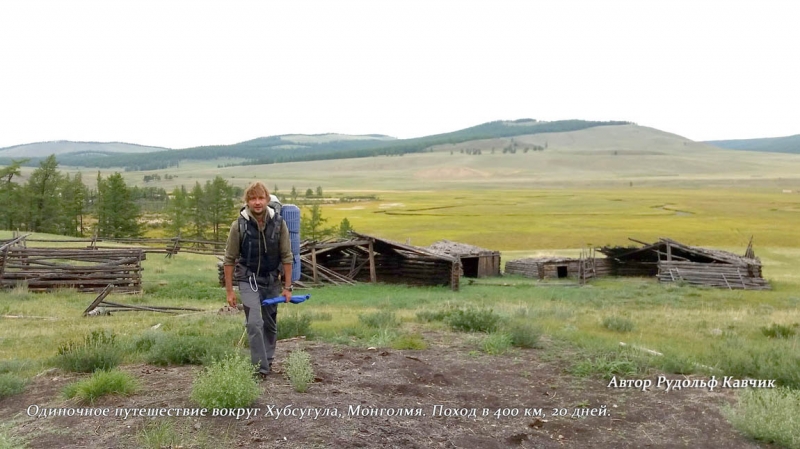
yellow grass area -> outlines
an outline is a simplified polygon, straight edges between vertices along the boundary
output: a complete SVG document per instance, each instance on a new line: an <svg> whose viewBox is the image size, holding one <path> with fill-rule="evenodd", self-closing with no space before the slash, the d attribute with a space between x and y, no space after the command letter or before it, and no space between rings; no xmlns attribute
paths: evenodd
<svg viewBox="0 0 800 449"><path fill-rule="evenodd" d="M358 231L416 245L427 245L441 239L453 240L503 251L524 251L611 245L631 245L629 238L651 242L660 237L669 237L691 245L738 248L743 251L752 235L757 252L760 247L800 248L800 233L796 233L796 223L800 221L800 196L767 189L757 191L728 189L660 189L618 188L585 190L455 190L423 192L382 192L378 196L380 200L322 206L323 216L328 218L328 224L338 224L345 216Z"/></svg>

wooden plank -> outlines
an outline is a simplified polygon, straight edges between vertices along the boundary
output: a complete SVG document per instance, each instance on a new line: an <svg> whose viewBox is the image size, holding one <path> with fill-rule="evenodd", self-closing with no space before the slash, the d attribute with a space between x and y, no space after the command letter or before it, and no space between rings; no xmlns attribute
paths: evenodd
<svg viewBox="0 0 800 449"><path fill-rule="evenodd" d="M375 258L373 246L373 241L369 239L368 249L369 255L370 277L370 283L377 283L377 278L375 262Z"/></svg>

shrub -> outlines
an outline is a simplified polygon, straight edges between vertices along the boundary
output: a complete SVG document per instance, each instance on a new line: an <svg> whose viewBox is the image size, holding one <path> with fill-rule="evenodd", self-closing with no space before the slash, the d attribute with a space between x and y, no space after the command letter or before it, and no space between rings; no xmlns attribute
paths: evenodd
<svg viewBox="0 0 800 449"><path fill-rule="evenodd" d="M516 347L525 348L534 348L538 346L542 331L540 327L534 324L527 322L514 322L505 328L505 332L511 339L511 344Z"/></svg>
<svg viewBox="0 0 800 449"><path fill-rule="evenodd" d="M311 363L311 358L309 354L302 350L296 350L289 354L284 363L284 368L285 374L296 391L301 393L307 391L309 385L314 379L314 372Z"/></svg>
<svg viewBox="0 0 800 449"><path fill-rule="evenodd" d="M466 332L482 332L491 333L497 330L501 320L499 315L495 314L491 309L483 309L469 308L467 309L460 309L456 310L446 318L447 324L454 330Z"/></svg>
<svg viewBox="0 0 800 449"><path fill-rule="evenodd" d="M254 378L255 366L250 364L249 360L240 354L230 353L222 358L215 360L195 378L192 386L191 399L202 407L209 408L229 408L246 407L250 405L261 395L261 391Z"/></svg>
<svg viewBox="0 0 800 449"><path fill-rule="evenodd" d="M769 338L784 338L784 339L793 337L796 333L794 328L798 326L796 323L791 326L781 325L773 323L770 327L762 327L761 330L764 335Z"/></svg>
<svg viewBox="0 0 800 449"><path fill-rule="evenodd" d="M418 334L402 334L393 340L390 345L393 349L402 350L406 349L411 350L422 350L426 349L428 345L424 340L422 336Z"/></svg>
<svg viewBox="0 0 800 449"><path fill-rule="evenodd" d="M0 399L20 393L24 390L27 381L13 374L8 373L4 373L0 375Z"/></svg>
<svg viewBox="0 0 800 449"><path fill-rule="evenodd" d="M425 310L417 312L416 315L417 319L422 322L435 322L433 321L443 322L453 314L458 308L448 303L446 306L438 310L428 311L430 310Z"/></svg>
<svg viewBox="0 0 800 449"><path fill-rule="evenodd" d="M486 353L492 355L498 355L503 354L508 351L513 341L509 335L502 333L493 333L484 338L481 344L481 349Z"/></svg>
<svg viewBox="0 0 800 449"><path fill-rule="evenodd" d="M613 331L620 332L631 332L635 327L633 322L629 319L624 317L616 316L610 316L604 318L602 322L603 327Z"/></svg>
<svg viewBox="0 0 800 449"><path fill-rule="evenodd" d="M0 361L0 374L9 373L19 373L33 366L33 362L26 360L20 360L16 359L14 360L6 360Z"/></svg>
<svg viewBox="0 0 800 449"><path fill-rule="evenodd" d="M97 399L103 396L111 394L115 394L126 396L134 393L138 387L136 380L130 374L116 370L110 371L97 371L92 374L91 378L83 380L67 385L62 393L68 398L76 397L83 402L93 403Z"/></svg>
<svg viewBox="0 0 800 449"><path fill-rule="evenodd" d="M370 328L377 328L381 329L397 327L399 323L393 311L384 310L368 314L359 315L359 322Z"/></svg>
<svg viewBox="0 0 800 449"><path fill-rule="evenodd" d="M54 364L65 371L89 373L100 370L109 370L118 366L123 358L123 349L119 347L114 334L103 330L96 330L79 341L70 341L59 346Z"/></svg>
<svg viewBox="0 0 800 449"><path fill-rule="evenodd" d="M740 391L737 406L725 408L725 414L735 428L757 440L789 448L800 448L800 428L797 424L797 418L800 414L800 391L782 388L774 389L748 389Z"/></svg>
<svg viewBox="0 0 800 449"><path fill-rule="evenodd" d="M285 317L278 317L278 339L292 338L293 337L308 335L310 332L310 328L312 320L310 315L293 311Z"/></svg>
<svg viewBox="0 0 800 449"><path fill-rule="evenodd" d="M218 338L211 336L187 335L171 335L167 334L162 337L156 339L146 356L147 362L159 366L192 364L201 365L208 363L213 359L220 358L231 348L227 345L220 342Z"/></svg>

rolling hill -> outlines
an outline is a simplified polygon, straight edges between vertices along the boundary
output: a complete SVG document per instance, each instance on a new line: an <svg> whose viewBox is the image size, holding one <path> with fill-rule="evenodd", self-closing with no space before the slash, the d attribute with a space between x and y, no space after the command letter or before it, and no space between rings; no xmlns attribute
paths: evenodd
<svg viewBox="0 0 800 449"><path fill-rule="evenodd" d="M478 139L485 139L544 133L573 131L601 126L624 125L628 122L603 122L576 120L541 122L529 118L515 121L495 121L453 132L411 139L396 139L380 135L353 136L330 134L312 136L300 135L288 135L264 137L231 145L221 145L150 152L146 154L103 152L95 150L57 153L59 163L66 166L106 168L123 166L127 171L161 169L178 166L183 161L217 160L225 163L220 165L254 165L319 160L368 157L382 155L396 155L425 152L435 145L460 143ZM0 164L9 162L9 158L0 151ZM27 164L31 167L39 162L34 156Z"/></svg>
<svg viewBox="0 0 800 449"><path fill-rule="evenodd" d="M53 154L60 156L72 153L94 154L110 154L119 153L131 154L148 153L168 150L167 148L117 142L83 142L61 141L53 141L49 142L42 142L18 145L4 148L0 148L0 158L4 159L11 158L43 158Z"/></svg>
<svg viewBox="0 0 800 449"><path fill-rule="evenodd" d="M727 149L764 152L793 153L800 154L800 134L791 136L771 138L743 139L733 140L723 140L709 141L703 142L708 144Z"/></svg>

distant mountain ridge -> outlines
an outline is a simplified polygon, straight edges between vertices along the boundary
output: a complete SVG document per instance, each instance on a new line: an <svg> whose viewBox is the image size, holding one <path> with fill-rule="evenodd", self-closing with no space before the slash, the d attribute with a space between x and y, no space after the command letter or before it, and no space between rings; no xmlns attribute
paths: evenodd
<svg viewBox="0 0 800 449"><path fill-rule="evenodd" d="M785 137L746 139L705 141L704 143L726 149L749 151L770 152L787 153L800 154L800 134Z"/></svg>
<svg viewBox="0 0 800 449"><path fill-rule="evenodd" d="M120 142L92 142L70 141L61 140L57 141L39 142L0 148L0 158L43 158L53 154L59 155L63 154L84 152L111 153L145 153L169 150L168 148L151 146Z"/></svg>
<svg viewBox="0 0 800 449"><path fill-rule="evenodd" d="M144 153L103 151L98 147L83 147L71 152L51 152L46 155L56 154L60 164L67 166L95 167L100 168L123 167L127 170L145 170L160 169L179 165L182 160L227 160L226 165L244 165L367 157L381 155L398 155L423 152L436 145L461 143L466 141L533 134L575 131L600 126L627 125L624 121L595 121L569 120L542 122L532 119L521 119L512 121L494 121L453 132L411 139L397 139L382 135L371 135L353 136L337 134L300 135L296 134L263 137L231 145L204 146L177 150L160 150ZM14 157L6 150L0 150L0 164L8 164ZM27 152L23 157L31 158L26 165L37 165L39 160L47 155L35 156Z"/></svg>

